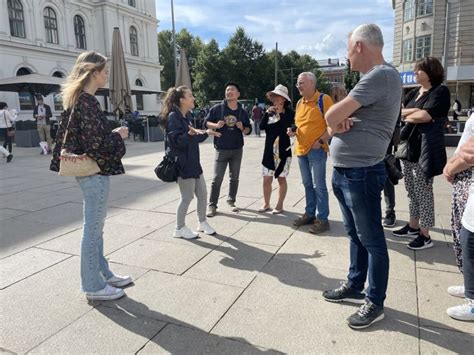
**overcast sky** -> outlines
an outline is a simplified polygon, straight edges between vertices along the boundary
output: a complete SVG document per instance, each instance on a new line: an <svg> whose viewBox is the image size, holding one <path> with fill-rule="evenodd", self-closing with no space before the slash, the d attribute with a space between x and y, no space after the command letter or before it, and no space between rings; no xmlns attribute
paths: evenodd
<svg viewBox="0 0 474 355"><path fill-rule="evenodd" d="M393 0L247 0L174 0L176 32L185 27L194 35L198 35L206 42L213 38L217 40L221 49L226 46L229 38L235 31L237 26L243 27L249 36L262 43L267 50L273 49L278 41L279 50L285 53L291 50L312 55L315 59L338 58L345 58L347 33L361 23L375 23L381 27L385 39L384 55L388 61L392 61L394 12L391 5ZM159 25L158 31L171 29L171 0L155 0Z"/></svg>

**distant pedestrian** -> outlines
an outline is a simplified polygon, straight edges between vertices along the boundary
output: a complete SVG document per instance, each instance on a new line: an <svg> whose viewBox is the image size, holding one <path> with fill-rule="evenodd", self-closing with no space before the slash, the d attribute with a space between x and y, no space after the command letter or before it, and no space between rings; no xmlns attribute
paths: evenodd
<svg viewBox="0 0 474 355"><path fill-rule="evenodd" d="M252 110L252 118L254 122L254 131L255 135L259 137L261 136L260 131L260 123L262 119L263 114L263 110L262 109L257 103L256 102Z"/></svg>
<svg viewBox="0 0 474 355"><path fill-rule="evenodd" d="M239 212L240 209L235 205L239 182L240 169L242 160L244 140L242 136L250 134L251 130L251 126L247 113L238 101L240 94L240 87L234 82L228 82L225 86L225 99L220 103L212 107L206 118L206 123L207 127L220 133L222 136L214 136L214 146L216 150L214 170L214 176L211 185L211 190L207 214L208 217L216 216L221 185L228 165L229 167L229 177L230 181L227 202L233 212Z"/></svg>
<svg viewBox="0 0 474 355"><path fill-rule="evenodd" d="M10 132L14 131L13 123L16 118L16 112L8 110L8 105L4 102L0 102L0 134L3 138L3 146L0 147L0 152L7 158L7 163L11 162L13 157L12 150L12 137Z"/></svg>
<svg viewBox="0 0 474 355"><path fill-rule="evenodd" d="M200 162L200 158L199 143L205 141L210 134L219 138L221 134L210 129L205 131L192 127L192 117L190 112L194 107L195 100L191 90L184 86L170 88L166 96L161 114L163 118L162 123L166 130L166 137L170 156L176 158L178 170L178 184L181 196L177 209L177 221L173 236L177 238L192 239L199 237L199 231L209 235L217 233L209 224L206 219L207 190L202 168ZM195 232L186 226L185 220L189 206L195 195L197 198L197 206L198 224Z"/></svg>
<svg viewBox="0 0 474 355"><path fill-rule="evenodd" d="M333 191L340 204L345 229L350 239L350 264L347 279L340 287L322 292L324 299L330 302L347 302L363 304L360 308L346 320L350 328L359 329L368 327L384 318L384 304L388 284L389 268L389 258L387 245L382 224L381 193L387 177L385 165L383 160L399 115L402 90L399 74L391 65L387 64L383 56L383 37L380 28L373 24L367 24L357 27L348 37L348 56L352 69L364 74L360 80L345 99L331 107L326 114L329 130L332 135L331 150L334 169L332 180ZM368 284L366 293L363 292L366 280Z"/></svg>
<svg viewBox="0 0 474 355"><path fill-rule="evenodd" d="M62 97L63 105L67 112L59 128L50 169L59 172L61 151L64 147L68 152L80 155L85 153L96 162L101 171L94 175L76 178L83 195L83 208L84 220L83 233L81 245L81 273L82 289L86 294L87 300L113 300L124 296L124 291L120 288L133 282L131 277L114 275L110 269L104 254L103 230L106 216L110 182L110 176L125 173L121 160L126 150L123 140L128 136L128 127L119 127L110 132L108 128L108 122L95 96L96 91L107 83L108 77L107 58L98 53L91 51L79 55L74 66L62 87ZM63 141L67 130L67 134L63 147Z"/></svg>
<svg viewBox="0 0 474 355"><path fill-rule="evenodd" d="M294 118L295 114L290 105L291 100L288 95L288 89L281 84L276 86L274 90L267 93L267 98L273 102L264 115L259 127L265 131L265 144L262 162L263 168L263 182L264 204L259 210L259 212L267 212L270 208L270 201L272 190L272 183L273 179L277 179L279 186L279 194L278 201L271 214L279 214L283 212L283 203L286 196L288 187L286 178L289 174L291 163L291 147L290 140L286 130L294 125Z"/></svg>
<svg viewBox="0 0 474 355"><path fill-rule="evenodd" d="M36 96L37 104L34 109L33 116L37 123L37 129L39 134L40 140L43 144L41 154L51 154L52 150L52 141L50 133L50 120L52 116L52 112L50 106L44 103L44 98L40 95Z"/></svg>

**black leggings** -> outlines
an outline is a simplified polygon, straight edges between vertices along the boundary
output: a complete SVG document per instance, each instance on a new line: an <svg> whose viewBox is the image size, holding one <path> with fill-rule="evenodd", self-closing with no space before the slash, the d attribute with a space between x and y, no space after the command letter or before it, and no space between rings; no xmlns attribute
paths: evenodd
<svg viewBox="0 0 474 355"><path fill-rule="evenodd" d="M8 129L6 128L0 128L0 135L3 136L3 142L4 140L3 147L6 148L7 148L8 145L8 150L11 154L12 152L12 137L8 136L7 131L8 133Z"/></svg>

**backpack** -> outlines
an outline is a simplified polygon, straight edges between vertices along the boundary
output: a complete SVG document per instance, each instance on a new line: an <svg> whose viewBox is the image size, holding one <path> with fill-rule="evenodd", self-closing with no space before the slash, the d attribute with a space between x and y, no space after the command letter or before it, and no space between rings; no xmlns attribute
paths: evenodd
<svg viewBox="0 0 474 355"><path fill-rule="evenodd" d="M318 100L318 105L323 118L324 118L325 111L324 110L324 96L327 94L321 93L320 94ZM300 99L297 104L296 106L296 110L301 101L301 99Z"/></svg>

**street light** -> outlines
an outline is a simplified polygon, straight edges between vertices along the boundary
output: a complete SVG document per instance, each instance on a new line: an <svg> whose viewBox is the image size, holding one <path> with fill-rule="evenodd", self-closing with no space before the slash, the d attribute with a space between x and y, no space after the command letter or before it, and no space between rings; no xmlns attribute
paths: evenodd
<svg viewBox="0 0 474 355"><path fill-rule="evenodd" d="M176 36L175 29L174 10L174 4L173 0L171 0L171 6L172 26L172 35L173 47L174 61L175 81L176 83L177 75L177 61L178 55L177 55Z"/></svg>

